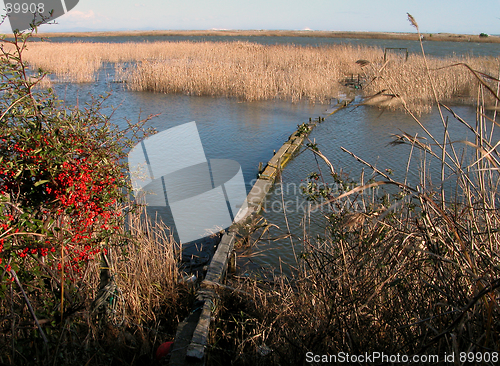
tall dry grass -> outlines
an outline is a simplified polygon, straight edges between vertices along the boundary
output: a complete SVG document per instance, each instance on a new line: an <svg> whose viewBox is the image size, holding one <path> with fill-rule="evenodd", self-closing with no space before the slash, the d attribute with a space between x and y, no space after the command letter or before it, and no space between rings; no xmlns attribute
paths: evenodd
<svg viewBox="0 0 500 366"><path fill-rule="evenodd" d="M103 62L102 57L99 53L96 53L94 48L91 43L81 43L76 49L74 45L69 46L63 43L56 43L34 42L29 44L28 49L23 55L29 66L35 70L41 69L51 73L53 81L62 82L72 82L83 83L95 81Z"/></svg>
<svg viewBox="0 0 500 366"><path fill-rule="evenodd" d="M163 50L162 44L148 43L128 43L124 44L108 43L89 43L85 42L67 43L35 42L31 42L23 55L25 59L32 69L41 69L54 75L57 81L83 83L88 82L92 82L97 79L99 71L106 62L114 63L125 62L136 62L147 59L152 59L160 57L166 53ZM8 45L3 45L3 47L8 47Z"/></svg>
<svg viewBox="0 0 500 366"><path fill-rule="evenodd" d="M134 240L127 240L124 245L118 245L111 249L110 269L123 300L121 313L126 314L128 322L143 324L159 321L156 317L162 308L173 311L178 304L180 297L178 289L180 254L180 247L174 240L169 228L158 218L151 218L147 215L145 207L140 205L141 209L128 215L127 228Z"/></svg>
<svg viewBox="0 0 500 366"><path fill-rule="evenodd" d="M59 291L56 285L41 288L37 282L30 283L25 279L27 296L48 339L47 346L37 334L32 315L24 309L26 305L18 287L13 283L5 298L0 299L0 363L11 365L46 365L50 364L73 365L98 365L114 363L136 365L150 364L154 359L156 348L163 342L173 340L177 325L191 310L194 294L183 284L178 281L180 256L179 247L174 241L167 227L161 221L147 217L144 205L129 213L127 219L128 235L118 233L108 247L107 255L90 262L82 278L78 279L75 286L64 292L65 310L63 317L58 312L59 303L53 303L54 309L50 308L51 295L42 291Z"/></svg>
<svg viewBox="0 0 500 366"><path fill-rule="evenodd" d="M387 92L367 102L381 107L402 108L400 100L404 99L409 109L418 113L429 111L434 102L434 96L426 74L425 63L422 55L410 55L407 62L391 55L384 63L382 48L345 45L318 47L309 47L290 45L263 45L246 42L200 42L112 43L57 43L38 42L30 44L25 58L34 68L41 68L55 74L59 80L78 82L89 82L95 80L103 63L115 63L115 79L126 82L131 90L199 95L236 97L245 100L258 100L279 98L295 101L304 99L316 102L326 102L345 91L343 79L352 75L362 75L367 82L362 93L368 98L385 88ZM500 58L484 57L428 58L439 100L443 102L470 102L476 99L477 80L465 67L447 67L452 64L469 64L474 70L491 75L497 75L500 67ZM364 59L367 63L355 63Z"/></svg>

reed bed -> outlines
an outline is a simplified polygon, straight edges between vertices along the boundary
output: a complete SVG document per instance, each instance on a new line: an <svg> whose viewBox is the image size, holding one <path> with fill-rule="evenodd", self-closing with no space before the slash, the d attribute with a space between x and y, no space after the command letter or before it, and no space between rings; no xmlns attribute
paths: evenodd
<svg viewBox="0 0 500 366"><path fill-rule="evenodd" d="M432 106L436 104L436 98L441 103L454 104L458 103L473 104L477 99L477 89L480 82L475 76L465 65L481 74L498 76L500 71L500 58L484 57L469 57L471 56L440 58L426 57L429 68L428 73L423 55L410 55L407 62L397 57L389 58L388 62L371 64L365 67L365 75L369 80L364 89L364 94L368 99L366 103L377 106L404 110L402 103L405 102L407 108L416 113L429 112ZM495 98L489 93L485 101L486 105L493 105ZM495 80L481 77L483 82L488 83L491 87L495 87ZM436 94L434 95L429 77L430 72Z"/></svg>
<svg viewBox="0 0 500 366"><path fill-rule="evenodd" d="M124 81L131 90L195 95L235 97L244 100L254 100L283 99L295 102L303 99L323 103L337 97L339 93L348 91L344 86L345 77L360 75L366 82L362 94L369 99L366 103L381 107L398 108L402 109L401 100L405 100L406 106L416 113L428 112L435 102L422 55L410 55L408 62L392 54L384 63L382 49L374 47L343 45L316 47L289 45L263 45L247 42L164 42L142 43L61 43L33 42L24 56L33 69L41 68L54 74L59 81L88 82L96 80L99 70L105 62L115 64L115 81ZM455 64L466 64L476 71L491 75L499 75L500 58L474 57L427 58L440 102L470 102L476 99L477 79L463 66L448 67ZM371 98L385 88L385 94Z"/></svg>
<svg viewBox="0 0 500 366"><path fill-rule="evenodd" d="M30 43L23 56L30 67L34 70L42 70L51 73L53 81L62 82L70 82L85 83L95 81L98 73L102 66L102 60L100 55L92 51L92 44L88 43L81 43L77 49L73 46L69 46L62 43L58 44L52 44L39 42L37 43Z"/></svg>
<svg viewBox="0 0 500 366"><path fill-rule="evenodd" d="M346 75L357 74L359 68L355 61L368 53L380 56L380 50L373 48L352 47L348 45L324 48L289 46L267 46L250 43L214 43L192 44L186 43L170 46L175 54L169 58L144 61L122 74L120 78L126 80L130 89L169 93L182 93L192 95L227 96L247 100L287 99L293 101L308 99L314 102L325 101L338 96L341 89L340 83Z"/></svg>

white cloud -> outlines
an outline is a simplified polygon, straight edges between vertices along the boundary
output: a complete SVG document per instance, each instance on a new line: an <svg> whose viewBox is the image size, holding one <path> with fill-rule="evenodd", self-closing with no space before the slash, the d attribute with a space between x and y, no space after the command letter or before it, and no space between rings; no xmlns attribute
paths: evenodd
<svg viewBox="0 0 500 366"><path fill-rule="evenodd" d="M93 10L90 10L86 12L84 12L76 10L71 10L63 17L67 20L72 20L76 21L81 20L87 20L96 19L96 15Z"/></svg>

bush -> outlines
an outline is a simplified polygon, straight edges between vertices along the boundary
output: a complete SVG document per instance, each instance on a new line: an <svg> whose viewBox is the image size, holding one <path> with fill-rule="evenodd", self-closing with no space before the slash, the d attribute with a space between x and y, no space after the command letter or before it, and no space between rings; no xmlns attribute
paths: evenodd
<svg viewBox="0 0 500 366"><path fill-rule="evenodd" d="M128 188L123 166L119 161L125 157L123 141L124 133L110 123L108 118L100 114L101 100L96 100L84 110L63 107L52 91L35 91L35 87L45 75L40 69L38 76L32 77L22 58L28 37L16 35L16 41L3 41L15 45L15 53L10 53L4 49L0 61L0 105L2 113L0 123L0 224L2 231L0 235L1 255L0 259L7 273L12 269L20 274L28 267L31 274L36 266L48 273L61 272L61 280L77 280L88 261L105 248L112 235L122 227L122 202Z"/></svg>
<svg viewBox="0 0 500 366"><path fill-rule="evenodd" d="M178 299L173 294L176 290L177 265L173 242L162 232L166 229L160 224L143 224L145 215L140 212L130 215L137 207L129 203L130 184L125 170L127 149L148 132L142 128L149 118L121 129L100 112L107 97L96 98L83 109L64 106L51 89L43 90L38 87L45 76L44 70L30 70L22 58L31 34L15 34L14 41L2 40L0 59L0 326L5 329L0 338L0 363L19 364L81 364L84 352L96 364L111 359L110 352L118 352L117 339L139 338L133 343L142 350L150 350L159 333L147 338L140 322L155 321L147 326L159 328L158 318L152 312L161 310L170 303L175 306ZM101 291L97 296L106 303L116 304L116 298L122 298L120 309L121 327L108 329L111 323L90 320L92 298L96 295L99 278L99 264L101 257L107 261L105 273L101 272ZM76 320L83 309L87 315L84 322ZM148 265L149 271L137 267L137 263ZM114 252L115 260L111 261L107 251ZM132 300L126 304L122 296L129 296ZM148 304L143 304L144 292L148 297ZM107 342L101 342L107 331ZM98 341L89 346L90 339Z"/></svg>

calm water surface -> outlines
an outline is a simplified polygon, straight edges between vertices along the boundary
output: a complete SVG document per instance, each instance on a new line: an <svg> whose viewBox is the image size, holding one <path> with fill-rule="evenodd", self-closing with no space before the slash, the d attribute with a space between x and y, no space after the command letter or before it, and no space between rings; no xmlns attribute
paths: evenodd
<svg viewBox="0 0 500 366"><path fill-rule="evenodd" d="M373 108L362 107L358 108L347 108L328 118L314 129L309 137L327 157L338 172L342 172L355 182L359 182L363 172L365 183L375 175L373 169L362 164L339 148L345 148L383 172L390 172L391 177L398 182L403 182L407 179L408 184L414 187L418 184L424 171L428 185L440 181L441 165L433 158L427 157L428 164L425 170L422 165L424 155L415 149L407 172L407 166L411 147L406 145L391 145L392 134L406 133L430 139L410 116L396 112L381 112ZM276 238L288 232L285 217L285 212L293 238L275 241L269 240L259 245L258 250L264 250L263 254L251 259L254 264L266 268L275 269L277 263L290 264L295 264L295 255L302 251L302 242L305 237L314 237L325 233L324 222L321 212L312 213L312 220L308 219L308 204L301 190L310 174L314 172L321 173L329 187L336 191L336 186L327 166L322 160L317 161L312 151L306 150L289 163L282 174L281 181L271 191L266 200L266 211L263 215L268 222L280 226L269 231L269 238ZM458 141L466 140L474 142L474 135L446 111L445 118L449 117L449 132L451 141L456 142L458 156L464 156L464 162L472 163L473 150ZM420 121L438 141L442 141L444 128L438 113L435 108L433 113L421 116ZM469 107L455 106L454 111L472 125L475 125L475 110ZM448 194L452 191L457 178L447 168L445 186ZM376 197L380 198L395 191L390 188L381 188L374 192ZM496 128L493 139L496 143L500 138L500 129ZM440 153L435 145L433 151ZM379 176L377 180L385 180Z"/></svg>
<svg viewBox="0 0 500 366"><path fill-rule="evenodd" d="M117 107L113 117L113 121L125 127L125 119L135 121L150 114L161 114L148 123L160 131L191 121L196 121L207 159L232 159L241 164L248 192L256 178L259 162L267 162L299 124L323 114L329 106L275 101L241 102L235 99L158 94L125 90L124 84L114 83L114 69L111 64L102 69L97 82L86 84L61 83L55 86L56 91L68 104L85 103L93 95L110 93L107 112L111 112L111 107ZM393 172L395 179L404 180L409 149L405 146L390 146L391 134L404 132L425 136L417 124L407 115L397 112L384 112L368 107L349 107L328 118L309 135L337 169L341 169L355 179L360 176L363 166L341 150L342 146L382 170L388 169ZM259 248L266 253L251 260L258 266L276 268L280 262L294 264L294 250L300 252L300 239L303 235L303 200L299 187L311 172L318 171L327 172L326 166L320 162L319 168L312 153L306 150L289 164L282 175L284 190L273 190L267 199L265 219L281 228L271 232L271 236L278 236L286 230L283 212L283 201L286 205L290 229L295 237L294 242L298 247L293 248L290 240L271 241L262 243ZM419 52L418 42L383 40L366 40L315 38L259 37L145 37L105 37L96 39L82 38L82 41L117 42L170 40L221 41L247 40L266 44L287 43L314 45L342 43L365 44L383 47L408 47L411 52ZM449 42L429 42L425 44L427 54L441 56L471 53L475 55L499 56L499 45ZM440 140L443 133L442 123L435 108L432 113L421 116L421 122ZM450 117L450 133L454 141L474 138L462 126ZM416 153L411 164L408 178L410 182L417 182L421 170L419 157ZM473 108L458 106L454 109L471 124L475 125L475 112ZM430 177L439 178L439 167L430 167ZM306 224L312 233L321 233L322 227ZM364 167L365 180L370 179L371 169ZM75 38L60 38L52 41L79 41Z"/></svg>

